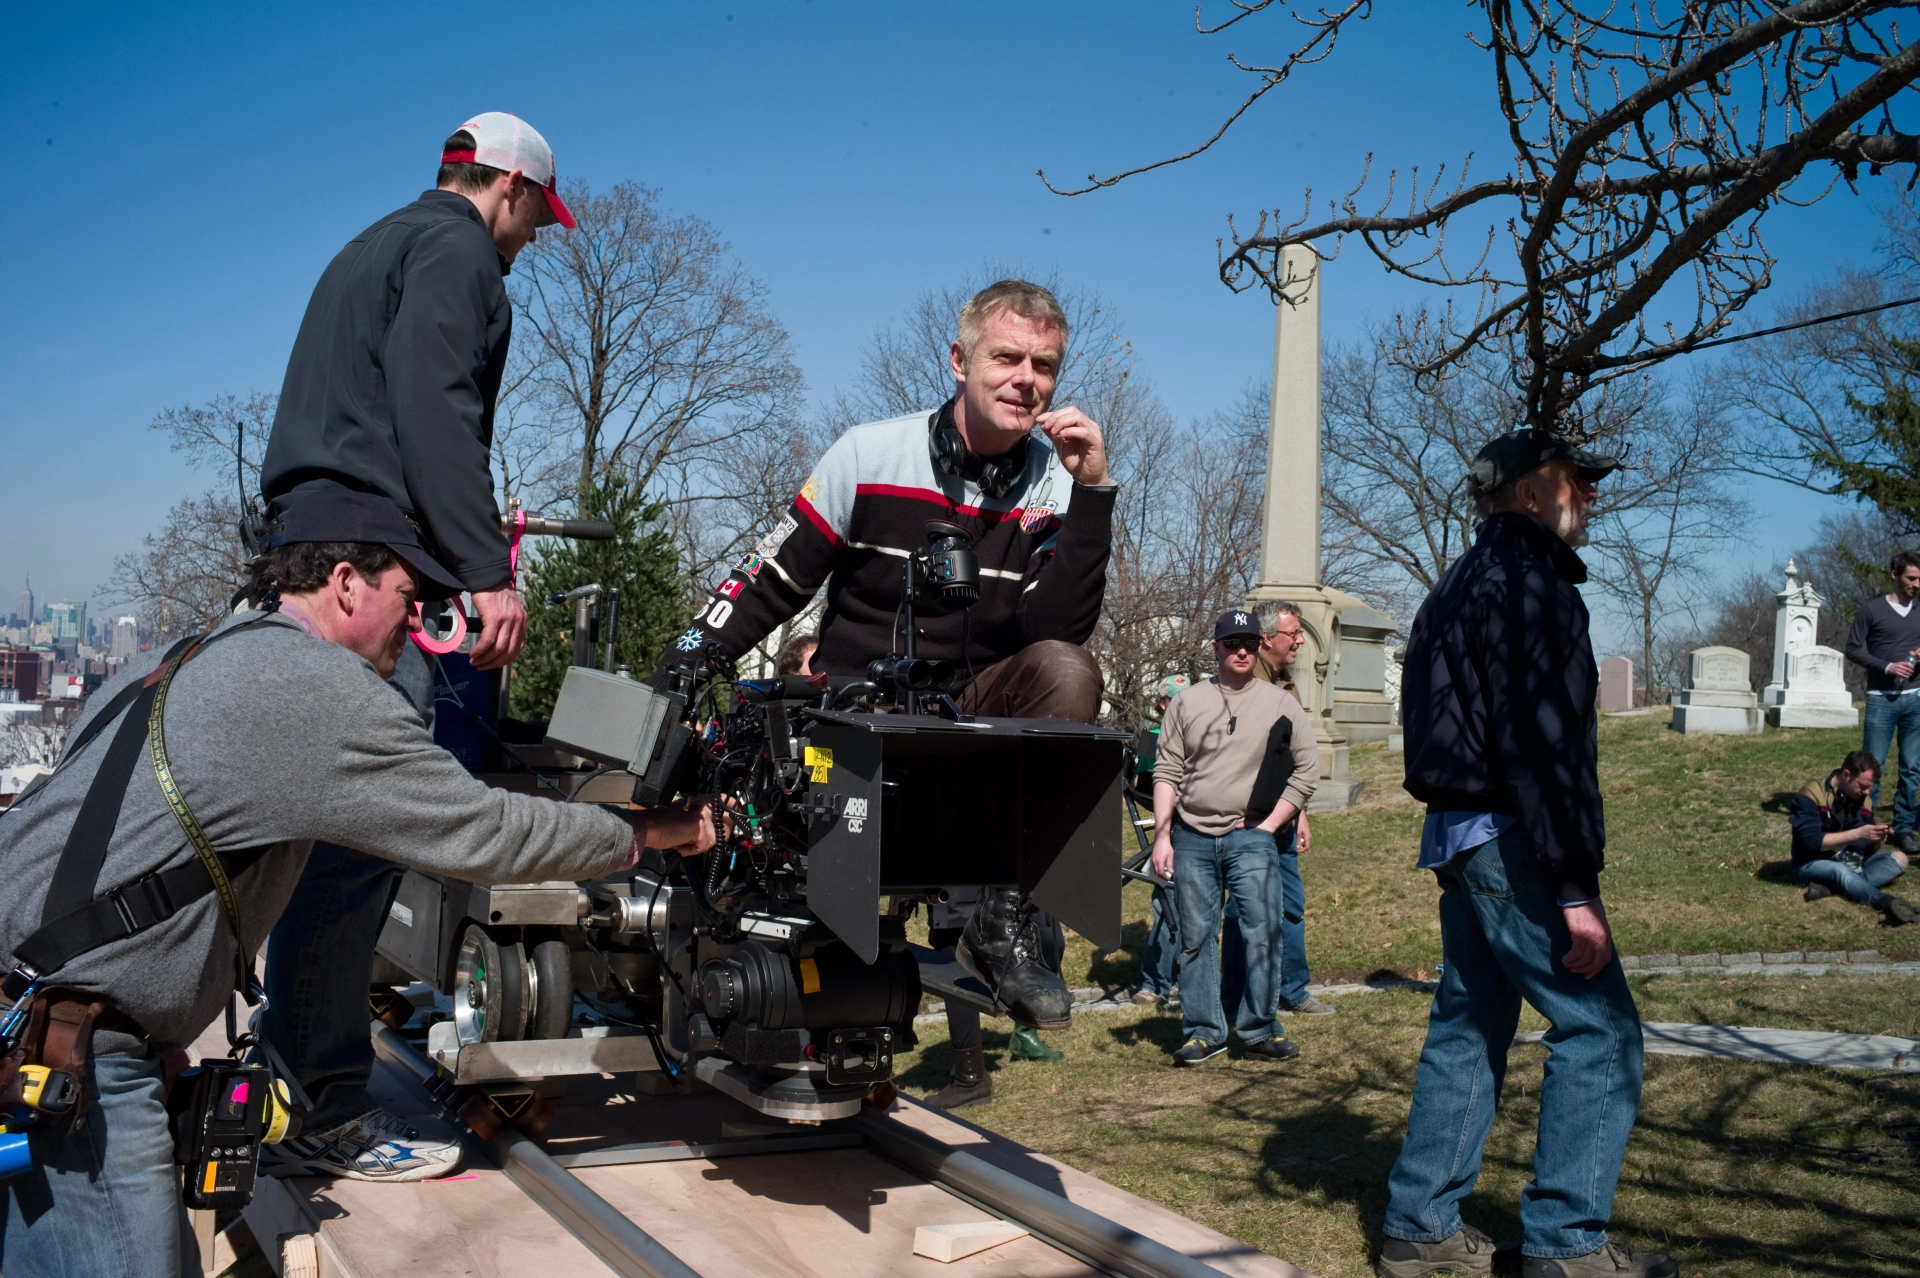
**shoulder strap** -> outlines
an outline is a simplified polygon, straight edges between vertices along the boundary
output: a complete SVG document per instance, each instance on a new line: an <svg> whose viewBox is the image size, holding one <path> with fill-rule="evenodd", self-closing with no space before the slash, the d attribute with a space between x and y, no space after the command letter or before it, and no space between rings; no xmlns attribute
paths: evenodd
<svg viewBox="0 0 1920 1278"><path fill-rule="evenodd" d="M157 687L148 718L148 734L152 764L163 795L198 857L213 890L217 892L234 940L237 989L245 995L249 989L249 966L241 955L244 944L236 897L226 870L207 836L188 806L172 773L165 747L163 721L166 696L175 674L194 649L168 667Z"/></svg>
<svg viewBox="0 0 1920 1278"><path fill-rule="evenodd" d="M80 753L136 699L142 695L152 681L148 680L131 681L116 693L86 725L82 730L67 743L53 772L42 774L26 787L15 800L16 807L45 785L50 778ZM163 658L162 665L174 658L199 636L190 636L177 642Z"/></svg>
<svg viewBox="0 0 1920 1278"><path fill-rule="evenodd" d="M174 783L159 724L167 690L180 667L210 644L257 623L263 616L205 636L195 636L176 644L161 667L117 694L64 754L62 768L115 716L124 716L82 804L56 867L38 929L15 949L13 956L42 977L81 954L165 921L182 907L214 890L221 893L223 910L238 945L239 918L229 879L257 862L266 848L249 849L222 857L214 851ZM141 737L149 738L151 756L161 788L197 853L196 862L122 885L96 897L94 891L140 750ZM236 972L246 971L236 957Z"/></svg>

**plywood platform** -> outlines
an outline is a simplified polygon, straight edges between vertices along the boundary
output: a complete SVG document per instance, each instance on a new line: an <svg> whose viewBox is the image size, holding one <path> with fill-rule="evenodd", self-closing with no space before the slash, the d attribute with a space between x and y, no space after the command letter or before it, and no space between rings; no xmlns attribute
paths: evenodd
<svg viewBox="0 0 1920 1278"><path fill-rule="evenodd" d="M706 1278L864 1278L869 1275L964 1275L968 1278L1076 1278L1101 1272L1030 1236L945 1264L912 1254L915 1229L925 1225L989 1220L991 1216L861 1147L803 1152L576 1168L577 1177ZM285 1233L315 1233L324 1278L472 1275L477 1278L606 1274L609 1268L500 1172L470 1160L454 1178L400 1186L315 1178L265 1183L246 1219L270 1256ZM912 1103L901 1103L896 1119L1209 1264L1232 1278L1304 1278L1303 1271L1013 1142ZM769 1120L720 1095L657 1098L636 1094L627 1079L575 1078L541 1144L556 1157L629 1141L721 1139L723 1124L769 1125ZM446 1130L411 1089L383 1063L377 1064L373 1090L391 1107L438 1131Z"/></svg>

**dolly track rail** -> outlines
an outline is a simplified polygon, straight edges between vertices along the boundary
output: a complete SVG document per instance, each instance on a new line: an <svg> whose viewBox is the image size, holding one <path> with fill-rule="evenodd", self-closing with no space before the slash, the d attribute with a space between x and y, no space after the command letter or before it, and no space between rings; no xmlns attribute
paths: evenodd
<svg viewBox="0 0 1920 1278"><path fill-rule="evenodd" d="M508 1178L611 1268L626 1278L701 1278L696 1271L550 1157L535 1142L505 1126L490 1141L470 1136L499 1163ZM410 1079L424 1085L433 1079L437 1068L389 1027L374 1021L373 1034L376 1052Z"/></svg>
<svg viewBox="0 0 1920 1278"><path fill-rule="evenodd" d="M1221 1271L1008 1172L879 1113L863 1111L848 1122L879 1155L981 1207L1024 1226L1062 1250L1126 1278L1224 1278Z"/></svg>
<svg viewBox="0 0 1920 1278"><path fill-rule="evenodd" d="M1034 1235L1074 1257L1121 1278L1226 1278L1220 1270L880 1113L864 1110L844 1123L876 1154L976 1206L1027 1227ZM630 1278L700 1278L699 1274L519 1132L504 1127L490 1140L473 1139L496 1160L511 1180L615 1271ZM373 1022L376 1052L423 1087L435 1077L437 1067L386 1025Z"/></svg>

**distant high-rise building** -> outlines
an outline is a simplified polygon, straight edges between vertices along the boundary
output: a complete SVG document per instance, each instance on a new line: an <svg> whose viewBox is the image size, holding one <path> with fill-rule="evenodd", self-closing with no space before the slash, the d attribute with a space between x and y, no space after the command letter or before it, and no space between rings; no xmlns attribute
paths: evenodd
<svg viewBox="0 0 1920 1278"><path fill-rule="evenodd" d="M70 645L77 644L85 635L86 622L84 602L77 603L63 601L47 605L47 622L51 628L51 636L53 644L58 645L64 642Z"/></svg>
<svg viewBox="0 0 1920 1278"><path fill-rule="evenodd" d="M29 578L17 597L17 614L20 625L32 625L37 619L34 609L34 597Z"/></svg>
<svg viewBox="0 0 1920 1278"><path fill-rule="evenodd" d="M133 616L123 616L116 619L113 626L110 653L110 657L117 659L137 656L139 651L138 626L137 619Z"/></svg>

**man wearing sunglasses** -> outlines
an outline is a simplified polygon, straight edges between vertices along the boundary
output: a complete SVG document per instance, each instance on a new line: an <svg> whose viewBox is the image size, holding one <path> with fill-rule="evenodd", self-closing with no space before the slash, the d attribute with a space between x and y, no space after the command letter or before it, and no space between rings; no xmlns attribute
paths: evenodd
<svg viewBox="0 0 1920 1278"><path fill-rule="evenodd" d="M1299 1054L1275 1020L1274 965L1268 958L1276 941L1274 907L1279 900L1276 832L1303 811L1317 782L1317 768L1301 766L1298 741L1311 750L1314 731L1297 701L1253 675L1262 634L1253 613L1235 609L1220 616L1215 627L1216 676L1175 696L1166 712L1154 771L1155 839L1151 862L1155 875L1174 880L1181 956L1178 971L1186 1042L1173 1054L1176 1065L1194 1066L1227 1050L1230 1029L1222 1003L1219 945L1223 889L1235 906L1248 960L1231 1030L1249 1057L1280 1062ZM1283 776L1285 786L1276 799L1265 792Z"/></svg>

